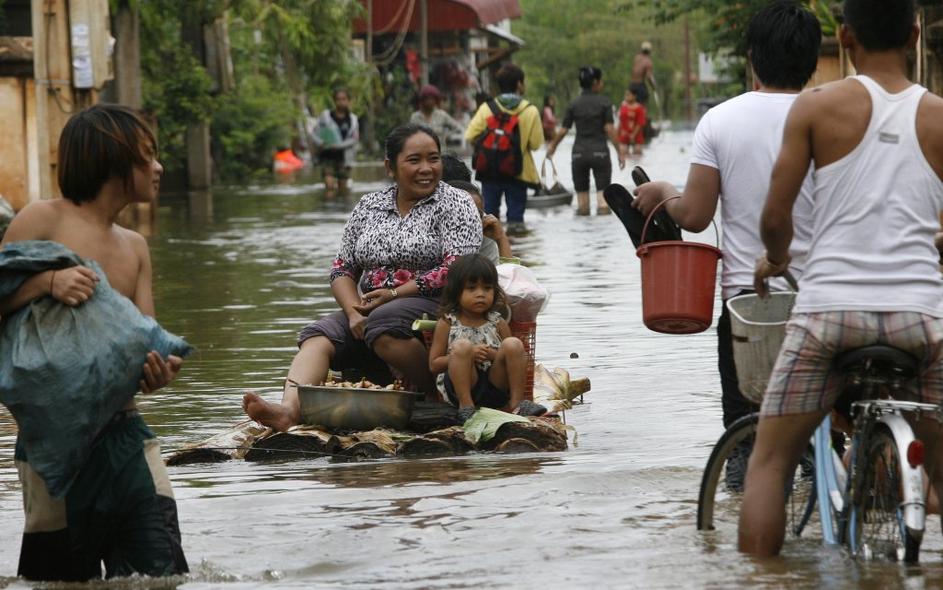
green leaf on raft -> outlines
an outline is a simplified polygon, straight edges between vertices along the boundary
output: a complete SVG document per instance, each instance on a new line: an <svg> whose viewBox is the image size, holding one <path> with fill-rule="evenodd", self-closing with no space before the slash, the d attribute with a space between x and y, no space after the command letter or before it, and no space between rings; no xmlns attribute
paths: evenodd
<svg viewBox="0 0 943 590"><path fill-rule="evenodd" d="M476 445L491 439L502 425L509 422L529 422L528 418L489 408L480 408L466 421L463 427L466 438Z"/></svg>

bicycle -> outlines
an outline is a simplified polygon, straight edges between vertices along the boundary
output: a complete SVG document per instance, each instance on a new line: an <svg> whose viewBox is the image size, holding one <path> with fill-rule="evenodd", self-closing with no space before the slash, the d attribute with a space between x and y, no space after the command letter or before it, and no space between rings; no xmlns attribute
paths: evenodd
<svg viewBox="0 0 943 590"><path fill-rule="evenodd" d="M816 431L810 444L814 469L808 469L809 449L800 461L790 485L786 488L789 531L798 537L807 526L818 504L823 541L828 544L846 544L854 558L870 559L878 557L909 563L917 563L926 520L926 484L923 469L923 443L916 438L905 414L920 420L925 414L943 420L943 410L937 405L882 399L882 395L897 392L914 381L919 371L919 362L909 353L887 345L877 345L845 351L831 363L844 381L837 408L847 408L854 427L850 445L850 470L845 467L844 457L835 449L830 417L826 417ZM697 525L698 530L713 530L716 507L728 512L739 504L738 491L722 477L730 460L739 460L733 451L735 445L753 441L758 415L749 415L732 424L719 439L706 466L699 495ZM726 496L719 505L717 493L723 480Z"/></svg>

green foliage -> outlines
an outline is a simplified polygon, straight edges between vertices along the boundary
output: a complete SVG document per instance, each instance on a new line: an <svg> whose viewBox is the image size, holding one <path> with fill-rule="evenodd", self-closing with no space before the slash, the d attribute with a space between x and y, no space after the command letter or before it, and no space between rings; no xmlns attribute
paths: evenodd
<svg viewBox="0 0 943 590"><path fill-rule="evenodd" d="M552 3L541 0L521 0L522 18L511 23L514 34L526 40L526 44L513 58L525 71L529 99L542 105L543 95L550 94L557 98L557 113L562 113L566 106L580 91L577 79L579 67L591 64L603 70L604 91L616 105L621 102L631 74L632 61L642 41L649 40L654 46L655 77L661 91L669 93L682 86L676 78L676 73L683 70L683 45L679 41L683 36L680 23L673 22L657 27L652 27L652 13L648 8L627 6L624 0L558 0ZM673 100L666 108L681 107ZM697 51L692 48L692 65Z"/></svg>
<svg viewBox="0 0 943 590"><path fill-rule="evenodd" d="M166 10L171 3L161 7L156 3L148 3L141 8L142 86L145 110L156 115L162 162L169 171L184 169L186 162L185 134L187 126L192 123L209 120L215 102L210 94L212 82L204 69L181 39L179 27L173 19L168 19Z"/></svg>
<svg viewBox="0 0 943 590"><path fill-rule="evenodd" d="M279 146L289 145L292 133L291 122L295 113L290 94L287 89L265 76L257 74L248 74L240 78L237 91L221 96L211 124L214 158L220 177L229 180L242 180L250 177L270 174L273 151Z"/></svg>

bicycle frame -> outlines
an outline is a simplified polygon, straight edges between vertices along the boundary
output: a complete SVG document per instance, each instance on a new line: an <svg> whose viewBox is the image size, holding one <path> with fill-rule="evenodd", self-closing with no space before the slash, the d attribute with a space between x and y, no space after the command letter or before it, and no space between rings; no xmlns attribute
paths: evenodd
<svg viewBox="0 0 943 590"><path fill-rule="evenodd" d="M831 448L831 418L827 415L814 434L816 489L824 542L828 544L838 544L847 540L843 537L844 527L848 514L846 509L853 492L842 458ZM889 430L896 444L899 457L906 458L909 445L916 439L911 427L901 412L930 413L940 416L942 411L936 405L888 400L855 401L856 411L863 413L864 420L871 422L870 427L857 430L852 440L852 448L857 449L869 436L875 425L882 424ZM926 512L924 473L920 465L913 467L905 460L901 460L901 470L903 502L900 507L900 525L921 536L925 528ZM832 514L839 515L839 523L834 522Z"/></svg>

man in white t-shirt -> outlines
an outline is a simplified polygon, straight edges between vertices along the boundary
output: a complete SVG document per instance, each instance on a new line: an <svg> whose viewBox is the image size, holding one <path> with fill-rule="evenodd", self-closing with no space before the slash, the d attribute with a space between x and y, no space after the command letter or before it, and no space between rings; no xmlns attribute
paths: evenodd
<svg viewBox="0 0 943 590"><path fill-rule="evenodd" d="M934 240L943 201L943 99L908 81L908 54L914 50L919 33L913 0L844 0L844 20L838 35L858 74L802 94L794 104L785 127L783 147L772 172L769 193L761 219L761 236L766 252L757 262L754 285L762 293L765 279L782 274L789 262L793 203L811 161L814 165L814 224L807 259L807 268L762 405L756 440L747 475L739 529L740 550L760 557L778 554L784 538L784 489L787 473L792 473L815 428L835 403L842 390L841 379L830 370L834 357L845 351L881 343L908 353L920 363L917 381L890 392L891 397L937 405L943 404L943 287ZM933 414L911 415L916 435L927 450L923 468L939 497L943 489L943 427Z"/></svg>
<svg viewBox="0 0 943 590"><path fill-rule="evenodd" d="M782 143L782 134L787 114L796 97L815 71L821 38L821 30L817 18L794 2L777 1L754 15L747 30L748 53L752 67L755 89L714 107L703 116L696 129L689 175L681 198L670 201L664 206L673 219L685 230L699 232L707 228L714 216L720 199L723 237L721 286L723 300L752 290L754 262L763 250L759 235L759 219L770 182L770 173ZM758 410L758 406L744 397L739 389L734 362L728 310L724 305L718 324L718 361L722 390L724 427L728 426L738 418ZM793 261L789 268L796 277L800 275L811 229L811 179L807 177L794 212L796 235L791 251ZM668 182L650 182L636 188L634 206L646 215L665 199L679 195ZM728 486L743 477L728 472ZM787 289L786 283L780 279L772 285L774 289Z"/></svg>

